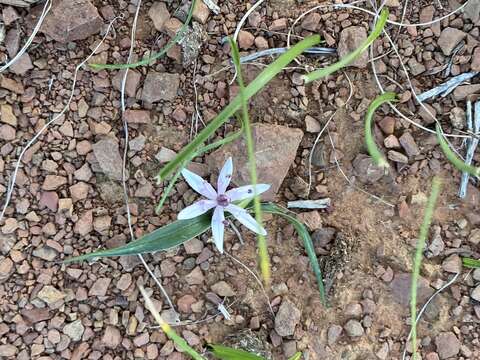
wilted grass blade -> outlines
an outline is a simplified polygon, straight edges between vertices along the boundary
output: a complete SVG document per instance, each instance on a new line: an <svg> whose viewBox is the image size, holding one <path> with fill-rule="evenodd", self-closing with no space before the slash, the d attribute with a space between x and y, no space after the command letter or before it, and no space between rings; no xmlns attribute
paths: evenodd
<svg viewBox="0 0 480 360"><path fill-rule="evenodd" d="M386 168L390 167L387 161L379 150L375 142L374 137L372 133L372 127L373 117L375 113L376 109L386 102L395 101L396 99L396 94L392 92L388 92L381 95L374 99L369 106L367 112L365 120L365 142L369 153L375 163L379 167Z"/></svg>
<svg viewBox="0 0 480 360"><path fill-rule="evenodd" d="M305 83L308 83L318 79L322 78L331 74L350 64L352 62L366 50L382 32L388 18L389 13L387 9L383 9L380 15L379 21L377 22L375 27L371 34L367 38L359 47L352 52L343 57L342 59L335 63L325 68L320 69L303 76Z"/></svg>
<svg viewBox="0 0 480 360"><path fill-rule="evenodd" d="M424 250L426 241L431 223L436 202L440 192L441 182L439 178L435 177L432 183L432 187L425 211L424 218L421 226L414 259L414 264L412 273L411 294L411 317L412 327L411 334L413 354L413 360L416 360L417 346L417 335L416 330L417 322L416 324L417 316L416 312L417 298L417 285L422 259L422 254Z"/></svg>

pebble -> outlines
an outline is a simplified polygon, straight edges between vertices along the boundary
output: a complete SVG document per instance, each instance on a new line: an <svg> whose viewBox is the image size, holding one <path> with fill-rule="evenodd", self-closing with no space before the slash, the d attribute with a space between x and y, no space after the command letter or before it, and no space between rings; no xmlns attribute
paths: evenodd
<svg viewBox="0 0 480 360"><path fill-rule="evenodd" d="M473 299L480 302L480 285L477 285L473 291L472 291L470 295L472 299Z"/></svg>
<svg viewBox="0 0 480 360"><path fill-rule="evenodd" d="M284 299L275 317L275 330L277 334L283 337L290 336L294 334L296 326L300 321L301 316L301 312L289 299Z"/></svg>
<svg viewBox="0 0 480 360"><path fill-rule="evenodd" d="M438 335L435 339L435 343L437 350L438 356L439 354L440 359L446 359L451 358L455 356L460 352L460 348L461 344L456 335L452 332L443 332Z"/></svg>
<svg viewBox="0 0 480 360"><path fill-rule="evenodd" d="M52 175L47 175L43 183L42 188L44 190L55 190L64 185L67 184L67 178L62 176Z"/></svg>
<svg viewBox="0 0 480 360"><path fill-rule="evenodd" d="M453 254L449 256L442 262L442 269L447 272L456 274L457 273L461 273L462 269L462 261L460 257L456 254Z"/></svg>
<svg viewBox="0 0 480 360"><path fill-rule="evenodd" d="M191 255L192 254L197 254L201 253L204 247L203 242L200 240L196 238L194 238L188 241L183 244L185 249L186 253Z"/></svg>
<svg viewBox="0 0 480 360"><path fill-rule="evenodd" d="M395 301L404 306L408 306L410 302L411 274L407 273L399 273L395 275L393 281L389 285L393 293ZM424 303L433 293L433 289L429 286L429 282L424 278L420 276L418 279L417 288L417 301L420 303Z"/></svg>
<svg viewBox="0 0 480 360"><path fill-rule="evenodd" d="M363 154L359 154L353 161L353 166L355 171L356 177L357 175L359 181L363 183L371 184L375 183L379 180L384 176L384 171L381 167L376 166L371 157Z"/></svg>
<svg viewBox="0 0 480 360"><path fill-rule="evenodd" d="M327 333L327 340L329 345L331 346L335 344L340 337L343 331L343 329L340 325L334 324L329 327Z"/></svg>
<svg viewBox="0 0 480 360"><path fill-rule="evenodd" d="M17 61L10 66L9 70L15 74L21 76L26 74L29 70L33 69L33 65L30 57L27 53L23 53L17 60Z"/></svg>
<svg viewBox="0 0 480 360"><path fill-rule="evenodd" d="M148 12L148 16L150 17L153 22L155 29L159 31L162 31L167 20L170 19L170 14L167 8L165 3L160 1L157 1L153 3Z"/></svg>
<svg viewBox="0 0 480 360"><path fill-rule="evenodd" d="M331 227L325 227L314 231L312 235L312 239L315 245L320 247L324 247L328 245L334 238L336 233L336 229Z"/></svg>
<svg viewBox="0 0 480 360"><path fill-rule="evenodd" d="M6 281L12 274L14 270L13 261L9 258L4 258L0 260L0 283L2 283Z"/></svg>
<svg viewBox="0 0 480 360"><path fill-rule="evenodd" d="M15 127L17 126L17 119L13 112L13 109L11 105L7 104L4 104L0 105L0 121L7 124L12 126Z"/></svg>
<svg viewBox="0 0 480 360"><path fill-rule="evenodd" d="M48 246L43 246L41 247L33 250L32 255L47 261L52 261L56 258L58 254L56 250Z"/></svg>
<svg viewBox="0 0 480 360"><path fill-rule="evenodd" d="M235 296L235 293L228 283L224 281L220 281L211 286L211 290L213 291L221 297L230 297Z"/></svg>
<svg viewBox="0 0 480 360"><path fill-rule="evenodd" d="M132 124L149 124L151 121L150 115L150 111L146 110L135 110L127 109L123 114L123 120L127 121L127 123Z"/></svg>
<svg viewBox="0 0 480 360"><path fill-rule="evenodd" d="M128 289L132 282L132 276L128 273L124 274L123 273L116 284L116 287L121 290L124 291Z"/></svg>
<svg viewBox="0 0 480 360"><path fill-rule="evenodd" d="M251 33L247 31L241 30L238 35L238 42L239 48L245 50L249 49L254 46L255 37Z"/></svg>
<svg viewBox="0 0 480 360"><path fill-rule="evenodd" d="M364 335L364 329L359 321L352 319L345 324L344 328L348 336L353 337L360 337Z"/></svg>
<svg viewBox="0 0 480 360"><path fill-rule="evenodd" d="M319 211L310 211L308 212L304 212L297 215L297 218L307 226L310 230L314 231L320 229L322 226L322 218Z"/></svg>
<svg viewBox="0 0 480 360"><path fill-rule="evenodd" d="M106 329L102 338L102 342L105 346L106 347L111 349L115 349L120 345L122 338L120 332L116 327L109 325Z"/></svg>
<svg viewBox="0 0 480 360"><path fill-rule="evenodd" d="M13 346L15 345L5 344L7 345L0 345L0 356L8 358L10 358L16 355L18 351L17 347Z"/></svg>
<svg viewBox="0 0 480 360"><path fill-rule="evenodd" d="M82 320L77 320L73 322L65 325L63 329L63 333L69 337L72 341L80 341L85 330L85 329L81 321Z"/></svg>
<svg viewBox="0 0 480 360"><path fill-rule="evenodd" d="M111 281L111 278L98 278L91 287L88 293L89 296L96 296L100 297L105 296Z"/></svg>
<svg viewBox="0 0 480 360"><path fill-rule="evenodd" d="M450 56L453 50L458 44L462 40L466 37L466 33L462 31L452 27L447 27L442 31L439 39L438 40L438 44L445 55Z"/></svg>
<svg viewBox="0 0 480 360"><path fill-rule="evenodd" d="M465 125L466 121L466 117L465 110L459 107L456 107L452 108L449 114L450 121L453 127L457 129L463 129Z"/></svg>
<svg viewBox="0 0 480 360"><path fill-rule="evenodd" d="M188 294L183 296L177 301L178 308L181 312L186 313L191 313L192 309L192 305L198 301L191 295Z"/></svg>
<svg viewBox="0 0 480 360"><path fill-rule="evenodd" d="M396 122L395 118L388 116L386 117L384 117L378 124L380 128L386 135L390 135L393 134L395 127L395 122Z"/></svg>
<svg viewBox="0 0 480 360"><path fill-rule="evenodd" d="M393 134L388 136L384 139L384 144L387 149L396 149L400 148L400 144L398 138L394 135Z"/></svg>
<svg viewBox="0 0 480 360"><path fill-rule="evenodd" d="M59 42L66 43L78 40L83 40L94 34L99 33L104 23L98 12L97 8L88 0L83 0L76 3L73 7L70 0L59 0L54 3L50 11L44 20L40 31Z"/></svg>
<svg viewBox="0 0 480 360"><path fill-rule="evenodd" d="M16 136L16 132L15 128L7 124L4 124L0 126L0 140L8 141L12 141L15 140Z"/></svg>
<svg viewBox="0 0 480 360"><path fill-rule="evenodd" d="M101 169L103 173L112 179L117 180L122 180L122 167L118 165L122 163L122 159L119 150L118 143L114 139L110 138L105 138L92 145L92 147L95 157L98 162Z"/></svg>
<svg viewBox="0 0 480 360"><path fill-rule="evenodd" d="M480 244L480 228L476 228L478 229L473 229L470 233L468 240L471 244L476 245Z"/></svg>
<svg viewBox="0 0 480 360"><path fill-rule="evenodd" d="M401 145L405 151L407 155L407 156L412 157L419 155L420 153L419 149L415 141L412 136L410 132L405 132L399 139L399 141Z"/></svg>
<svg viewBox="0 0 480 360"><path fill-rule="evenodd" d="M205 278L201 269L197 266L188 274L185 277L186 282L190 285L202 285L205 280Z"/></svg>
<svg viewBox="0 0 480 360"><path fill-rule="evenodd" d="M360 26L351 26L341 31L340 35L340 39L338 44L337 51L339 58L342 58L358 48L367 38L367 33L364 27ZM356 60L352 62L349 66L353 66L359 68L366 68L368 61L368 54L365 50Z"/></svg>
<svg viewBox="0 0 480 360"><path fill-rule="evenodd" d="M155 72L150 71L147 75L145 79L141 97L143 101L150 103L154 103L161 100L170 101L176 98L178 89L180 84L180 74L161 73ZM162 86L158 86L158 84L163 84Z"/></svg>
<svg viewBox="0 0 480 360"><path fill-rule="evenodd" d="M387 154L387 158L395 162L401 163L408 164L408 157L398 151L390 150Z"/></svg>
<svg viewBox="0 0 480 360"><path fill-rule="evenodd" d="M308 114L305 118L305 123L306 131L312 133L316 133L320 132L321 128L321 127L320 123L316 119L309 115Z"/></svg>
<svg viewBox="0 0 480 360"><path fill-rule="evenodd" d="M199 1L197 2L196 2L194 10L192 15L195 20L202 24L206 24L207 21L210 14L210 10L208 6L203 2L205 1Z"/></svg>
<svg viewBox="0 0 480 360"><path fill-rule="evenodd" d="M93 229L93 212L92 210L88 210L82 214L75 224L74 228L74 232L80 234L78 235L84 236L91 232Z"/></svg>
<svg viewBox="0 0 480 360"><path fill-rule="evenodd" d="M37 295L37 297L43 301L48 305L51 305L65 298L66 294L58 290L54 287L49 285L46 285L41 289Z"/></svg>

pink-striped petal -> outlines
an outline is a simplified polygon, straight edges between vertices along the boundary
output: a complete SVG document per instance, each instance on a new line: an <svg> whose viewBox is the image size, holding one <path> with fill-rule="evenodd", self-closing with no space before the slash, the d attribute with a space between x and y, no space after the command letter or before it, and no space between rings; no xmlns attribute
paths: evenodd
<svg viewBox="0 0 480 360"><path fill-rule="evenodd" d="M209 210L216 206L216 201L212 200L200 200L189 206L180 211L180 212L177 217L180 220L189 219L194 218L205 213Z"/></svg>
<svg viewBox="0 0 480 360"><path fill-rule="evenodd" d="M226 206L224 210L230 213L241 223L245 226L252 231L261 235L267 235L266 231L246 210L240 207L233 204Z"/></svg>
<svg viewBox="0 0 480 360"><path fill-rule="evenodd" d="M258 184L254 187L253 185L247 185L232 189L226 192L226 194L231 201L235 201L242 200L253 197L255 193L258 195L268 191L271 186L268 184Z"/></svg>
<svg viewBox="0 0 480 360"><path fill-rule="evenodd" d="M224 231L225 226L223 221L225 220L223 207L217 206L214 211L212 218L211 224L213 239L216 246L220 253L223 253Z"/></svg>
<svg viewBox="0 0 480 360"><path fill-rule="evenodd" d="M210 183L205 180L196 174L192 172L187 169L183 169L181 173L191 188L195 190L195 191L211 200L216 200L217 196L217 193Z"/></svg>
<svg viewBox="0 0 480 360"><path fill-rule="evenodd" d="M223 167L220 172L218 179L217 186L217 190L218 194L224 194L230 183L232 177L233 169L233 162L231 157L229 157L226 161Z"/></svg>

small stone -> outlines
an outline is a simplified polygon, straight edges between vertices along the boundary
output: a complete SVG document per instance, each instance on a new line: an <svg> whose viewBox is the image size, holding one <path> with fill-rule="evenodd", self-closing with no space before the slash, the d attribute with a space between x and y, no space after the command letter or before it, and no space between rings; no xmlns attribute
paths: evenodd
<svg viewBox="0 0 480 360"><path fill-rule="evenodd" d="M109 324L106 329L104 334L102 338L102 343L108 348L112 349L116 349L120 344L122 339L120 331L115 327L110 325Z"/></svg>
<svg viewBox="0 0 480 360"><path fill-rule="evenodd" d="M90 289L88 295L91 296L96 296L100 297L105 296L106 293L110 284L111 280L110 278L100 278L95 281L95 282Z"/></svg>
<svg viewBox="0 0 480 360"><path fill-rule="evenodd" d="M5 345L0 345L0 357L4 357L9 358L13 357L17 354L18 350L14 345L7 344Z"/></svg>
<svg viewBox="0 0 480 360"><path fill-rule="evenodd" d="M1 229L1 232L4 234L11 234L15 232L19 227L18 221L14 218L7 218L4 223L4 224Z"/></svg>
<svg viewBox="0 0 480 360"><path fill-rule="evenodd" d="M438 44L442 50L445 56L451 55L453 50L458 44L462 40L466 37L466 33L460 30L450 27L446 27L442 32L438 40Z"/></svg>
<svg viewBox="0 0 480 360"><path fill-rule="evenodd" d="M380 348L375 354L379 360L387 360L389 352L389 346L387 342L386 342L382 344Z"/></svg>
<svg viewBox="0 0 480 360"><path fill-rule="evenodd" d="M7 124L4 124L0 126L0 140L8 141L12 141L15 140L16 135L16 131L15 128Z"/></svg>
<svg viewBox="0 0 480 360"><path fill-rule="evenodd" d="M118 165L122 165L122 159L120 155L118 143L114 139L110 138L106 138L99 141L92 146L95 157L98 162L101 169L104 174L111 178L115 180L122 180L122 167Z"/></svg>
<svg viewBox="0 0 480 360"><path fill-rule="evenodd" d="M261 36L257 36L255 39L255 46L260 50L267 49L269 46L268 42L265 38Z"/></svg>
<svg viewBox="0 0 480 360"><path fill-rule="evenodd" d="M28 53L24 53L10 66L9 70L16 74L17 75L25 75L29 70L33 69L33 65L29 56Z"/></svg>
<svg viewBox="0 0 480 360"><path fill-rule="evenodd" d="M438 335L435 339L435 344L437 348L437 352L441 360L442 359L446 359L451 358L457 355L460 351L461 343L453 332L443 332Z"/></svg>
<svg viewBox="0 0 480 360"><path fill-rule="evenodd" d="M133 339L133 342L136 347L141 347L145 345L150 341L150 337L148 333L148 331L137 336Z"/></svg>
<svg viewBox="0 0 480 360"><path fill-rule="evenodd" d="M426 68L423 64L418 62L415 58L410 58L408 61L408 65L411 71L414 76L420 75L421 73L425 72Z"/></svg>
<svg viewBox="0 0 480 360"><path fill-rule="evenodd" d="M75 202L86 199L88 195L90 189L89 185L83 182L80 182L71 186L69 189L71 196L73 202Z"/></svg>
<svg viewBox="0 0 480 360"><path fill-rule="evenodd" d="M469 95L476 93L480 91L480 84L474 84L470 85L466 85L458 86L453 92L453 96L454 100L459 101L465 100Z"/></svg>
<svg viewBox="0 0 480 360"><path fill-rule="evenodd" d="M384 117L378 124L380 128L384 133L384 134L389 135L393 134L393 133L395 129L395 122L396 122L395 118L387 116L388 117Z"/></svg>
<svg viewBox="0 0 480 360"><path fill-rule="evenodd" d="M130 274L126 273L127 274L122 274L116 285L117 288L123 291L124 291L128 289L132 282L132 277Z"/></svg>
<svg viewBox="0 0 480 360"><path fill-rule="evenodd" d="M388 159L393 161L395 162L408 164L408 157L401 153L393 150L389 150L387 154Z"/></svg>
<svg viewBox="0 0 480 360"><path fill-rule="evenodd" d="M204 247L203 242L200 240L196 238L194 238L184 243L184 246L187 254L197 254L201 253Z"/></svg>
<svg viewBox="0 0 480 360"><path fill-rule="evenodd" d="M355 50L365 41L367 37L367 33L364 27L358 26L351 26L341 31L340 38L338 46L337 51L339 58L343 58L344 57ZM354 62L350 63L350 65L359 68L366 68L368 61L368 54L365 50Z"/></svg>
<svg viewBox="0 0 480 360"><path fill-rule="evenodd" d="M362 316L363 312L361 304L357 303L350 303L345 307L344 312L345 316L349 317L353 317L358 318Z"/></svg>
<svg viewBox="0 0 480 360"><path fill-rule="evenodd" d="M462 262L461 258L457 255L453 254L448 257L442 262L442 269L447 272L456 274L461 272L462 268Z"/></svg>
<svg viewBox="0 0 480 360"><path fill-rule="evenodd" d="M286 29L288 26L288 22L286 18L279 18L281 19L274 20L271 24L269 28L269 30L274 31L278 31Z"/></svg>
<svg viewBox="0 0 480 360"><path fill-rule="evenodd" d="M85 39L94 34L99 33L103 25L103 21L98 12L96 7L88 0L76 1L75 6L72 6L71 0L59 0L54 3L50 11L44 20L40 31L52 38L56 41L64 43Z"/></svg>
<svg viewBox="0 0 480 360"><path fill-rule="evenodd" d="M413 157L419 155L420 153L419 149L411 134L409 132L405 132L399 139L399 141L406 153L409 157Z"/></svg>
<svg viewBox="0 0 480 360"><path fill-rule="evenodd" d="M3 19L3 21L6 26L10 26L13 23L20 18L20 17L16 10L11 6L5 6L2 13Z"/></svg>
<svg viewBox="0 0 480 360"><path fill-rule="evenodd" d="M241 30L238 35L238 40L239 48L242 49L246 50L252 47L254 43L255 39L254 35L247 31Z"/></svg>
<svg viewBox="0 0 480 360"><path fill-rule="evenodd" d="M2 104L0 107L0 121L7 124L12 126L15 127L17 126L17 119L13 112L13 109L11 105L6 104Z"/></svg>
<svg viewBox="0 0 480 360"><path fill-rule="evenodd" d="M167 8L165 3L160 1L158 1L153 3L148 12L148 14L152 21L156 30L161 31L164 29L164 25L169 18L170 20L170 14Z"/></svg>
<svg viewBox="0 0 480 360"><path fill-rule="evenodd" d="M480 244L480 228L476 228L478 229L473 229L470 233L468 240L468 241L474 245L476 245Z"/></svg>
<svg viewBox="0 0 480 360"><path fill-rule="evenodd" d="M56 258L58 254L56 250L48 246L43 246L39 248L34 250L33 249L32 255L47 261L52 261Z"/></svg>
<svg viewBox="0 0 480 360"><path fill-rule="evenodd" d="M320 124L316 119L309 115L308 114L305 118L305 121L306 131L312 133L316 133L320 132L321 128Z"/></svg>
<svg viewBox="0 0 480 360"><path fill-rule="evenodd" d="M50 319L50 311L46 308L34 308L32 309L25 309L21 310L21 314L22 316L28 324L32 325L42 321Z"/></svg>
<svg viewBox="0 0 480 360"><path fill-rule="evenodd" d="M221 297L230 297L235 296L235 293L228 283L224 281L220 281L211 286L212 291L213 291Z"/></svg>
<svg viewBox="0 0 480 360"><path fill-rule="evenodd" d="M345 324L344 328L348 336L353 337L360 337L364 335L364 330L360 322L356 320L352 319Z"/></svg>
<svg viewBox="0 0 480 360"><path fill-rule="evenodd" d="M81 321L82 320L77 320L64 326L63 331L63 333L69 337L73 341L80 341L85 330L85 329Z"/></svg>
<svg viewBox="0 0 480 360"><path fill-rule="evenodd" d="M466 117L465 110L459 107L456 107L452 108L449 114L449 116L452 126L457 129L463 129L465 125L466 121Z"/></svg>
<svg viewBox="0 0 480 360"><path fill-rule="evenodd" d="M334 238L336 233L336 229L331 227L325 227L314 231L312 235L312 239L315 245L323 248L333 241Z"/></svg>
<svg viewBox="0 0 480 360"><path fill-rule="evenodd" d="M55 190L64 185L67 183L67 178L62 176L52 175L47 175L43 183L42 188L44 190Z"/></svg>
<svg viewBox="0 0 480 360"><path fill-rule="evenodd" d="M176 18L172 17L165 22L163 26L163 32L165 33L169 36L173 38L184 24L181 21Z"/></svg>
<svg viewBox="0 0 480 360"><path fill-rule="evenodd" d="M179 299L178 299L177 303L179 310L183 313L191 313L192 309L191 308L193 304L197 302L197 300L191 295L186 294Z"/></svg>
<svg viewBox="0 0 480 360"><path fill-rule="evenodd" d="M425 123L427 125L433 124L435 122L435 118L437 114L437 110L430 105L425 103L422 104L425 106L421 106L418 113L419 115Z"/></svg>
<svg viewBox="0 0 480 360"><path fill-rule="evenodd" d="M85 181L89 181L93 175L89 165L86 163L83 165L78 169L74 172L74 176L76 180Z"/></svg>
<svg viewBox="0 0 480 360"><path fill-rule="evenodd" d="M301 24L301 28L306 30L309 31L314 32L316 31L321 19L321 15L320 14L316 12L312 12L304 17L304 19Z"/></svg>
<svg viewBox="0 0 480 360"><path fill-rule="evenodd" d="M478 285L472 292L470 295L471 298L475 300L480 302L480 285Z"/></svg>
<svg viewBox="0 0 480 360"><path fill-rule="evenodd" d="M340 337L343 331L343 328L339 325L334 324L328 328L327 337L328 344L331 346L335 344Z"/></svg>
<svg viewBox="0 0 480 360"><path fill-rule="evenodd" d="M480 72L480 46L477 46L474 51L472 57L471 70L474 71Z"/></svg>
<svg viewBox="0 0 480 360"><path fill-rule="evenodd" d="M396 149L400 148L400 143L398 139L394 134L387 136L384 140L384 144L387 149Z"/></svg>
<svg viewBox="0 0 480 360"><path fill-rule="evenodd" d="M197 266L188 274L185 277L186 282L190 285L202 285L205 280L205 278L201 269Z"/></svg>
<svg viewBox="0 0 480 360"><path fill-rule="evenodd" d="M196 334L191 331L187 330L183 330L185 331L182 331L183 338L187 341L188 345L193 346L199 345L201 343L200 339Z"/></svg>
<svg viewBox="0 0 480 360"><path fill-rule="evenodd" d="M162 147L159 152L155 155L155 157L160 163L164 163L168 162L172 160L176 157L176 152L167 148L163 147Z"/></svg>
<svg viewBox="0 0 480 360"><path fill-rule="evenodd" d="M143 89L142 94L142 100L151 103L157 102L161 100L170 101L176 98L178 89L180 84L180 74L159 73L150 71L147 75L145 80ZM160 83L163 86L159 86Z"/></svg>
<svg viewBox="0 0 480 360"><path fill-rule="evenodd" d="M58 290L54 287L49 285L45 285L40 291L37 295L37 297L43 301L48 305L54 304L55 303L65 298L66 294Z"/></svg>
<svg viewBox="0 0 480 360"><path fill-rule="evenodd" d="M284 299L275 317L275 330L280 336L284 337L293 335L295 331L296 325L300 322L301 314L300 310L288 299Z"/></svg>
<svg viewBox="0 0 480 360"><path fill-rule="evenodd" d="M150 116L150 112L147 110L135 110L127 109L123 114L123 120L127 121L127 123L132 124L149 124L151 121Z"/></svg>
<svg viewBox="0 0 480 360"><path fill-rule="evenodd" d="M395 301L404 306L408 306L410 302L411 276L409 273L400 273L395 275L393 281L389 285L392 291L393 295ZM429 282L424 278L420 276L417 283L417 299L418 303L424 303L433 293L433 289L429 286Z"/></svg>
<svg viewBox="0 0 480 360"><path fill-rule="evenodd" d="M322 226L322 219L319 211L311 211L307 212L304 212L297 215L298 219L306 225L312 231L320 229Z"/></svg>
<svg viewBox="0 0 480 360"><path fill-rule="evenodd" d="M135 98L137 90L140 84L141 79L141 75L138 71L131 69L130 68L127 74L127 78L125 84L125 93L128 97ZM112 80L112 85L116 90L121 91L122 84L125 74L125 70L120 70L115 76Z"/></svg>
<svg viewBox="0 0 480 360"><path fill-rule="evenodd" d="M353 161L353 166L356 174L359 180L364 183L371 184L375 183L379 180L384 176L384 170L381 168L375 165L372 158L368 156L363 154L359 154Z"/></svg>
<svg viewBox="0 0 480 360"><path fill-rule="evenodd" d="M201 1L197 1L192 15L195 20L202 24L206 24L207 21L210 13L210 11L209 7L205 4L203 0L199 0Z"/></svg>
<svg viewBox="0 0 480 360"><path fill-rule="evenodd" d="M91 232L93 229L93 214L92 210L89 210L84 213L75 224L74 228L74 232L80 234L78 235L84 236Z"/></svg>
<svg viewBox="0 0 480 360"><path fill-rule="evenodd" d="M2 283L6 281L11 276L14 271L13 262L10 258L4 258L0 260L0 283Z"/></svg>

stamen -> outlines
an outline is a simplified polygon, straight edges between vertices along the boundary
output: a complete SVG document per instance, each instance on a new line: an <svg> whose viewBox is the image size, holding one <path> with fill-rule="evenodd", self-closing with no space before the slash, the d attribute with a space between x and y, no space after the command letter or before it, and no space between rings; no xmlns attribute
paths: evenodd
<svg viewBox="0 0 480 360"><path fill-rule="evenodd" d="M225 207L229 205L230 201L230 199L224 194L220 194L219 196L218 194L217 201L218 205Z"/></svg>

